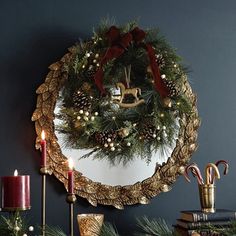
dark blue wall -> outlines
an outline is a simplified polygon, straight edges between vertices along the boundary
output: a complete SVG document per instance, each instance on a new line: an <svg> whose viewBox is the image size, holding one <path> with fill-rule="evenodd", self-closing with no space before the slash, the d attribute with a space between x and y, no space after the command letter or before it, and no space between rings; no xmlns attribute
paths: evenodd
<svg viewBox="0 0 236 236"><path fill-rule="evenodd" d="M199 134L199 149L194 155L192 160L198 163L201 168L208 162L226 158L230 163L231 170L229 175L221 179L217 184L217 207L224 208L236 208L236 157L235 153L236 141L236 16L236 0L225 1L217 0L200 1L186 0L171 1L149 0L145 1L103 0L96 1L74 0L69 1L57 0L34 1L26 0L22 1L0 0L0 151L0 176L12 174L16 167L22 173L27 173L31 175L32 189L32 209L29 213L31 221L35 224L40 222L40 176L38 170L40 159L40 154L34 150L35 130L30 118L36 103L35 89L42 83L47 72L47 66L58 59L66 52L66 48L72 45L79 38L90 37L93 27L97 25L101 18L107 16L114 16L119 24L135 19L140 19L140 27L159 27L163 34L178 51L192 71L189 76L193 89L198 95L198 105L202 123ZM76 213L99 212L104 213L107 220L115 223L123 235L130 235L135 228L135 217L146 215L153 217L163 217L172 224L178 216L180 210L199 207L196 184L188 184L180 177L169 193L162 194L151 201L150 205L139 205L127 207L122 211L109 207L100 206L96 208L89 205L85 199L79 199L76 205ZM65 191L62 185L52 177L48 180L47 211L47 223L53 225L59 225L67 230L68 213L65 201Z"/></svg>

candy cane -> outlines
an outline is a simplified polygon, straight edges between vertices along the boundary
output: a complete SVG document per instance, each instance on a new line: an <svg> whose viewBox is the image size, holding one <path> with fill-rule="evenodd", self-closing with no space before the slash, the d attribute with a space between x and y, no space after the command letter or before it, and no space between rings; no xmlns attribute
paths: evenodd
<svg viewBox="0 0 236 236"><path fill-rule="evenodd" d="M218 161L214 164L218 167L220 164L224 165L225 169L224 167L224 172L223 173L224 175L228 174L229 167L229 163L228 165L227 161L223 160L220 160Z"/></svg>
<svg viewBox="0 0 236 236"><path fill-rule="evenodd" d="M206 184L214 184L214 180L216 176L217 179L220 179L220 174L218 168L215 164L211 163L208 163L205 168ZM212 177L213 169L214 170L214 174Z"/></svg>
<svg viewBox="0 0 236 236"><path fill-rule="evenodd" d="M200 171L197 165L198 164L193 163L189 165L185 168L185 170L184 175L187 181L190 182L191 182L188 174L188 172L190 169L194 177L196 177L199 185L200 185L204 184L202 176Z"/></svg>

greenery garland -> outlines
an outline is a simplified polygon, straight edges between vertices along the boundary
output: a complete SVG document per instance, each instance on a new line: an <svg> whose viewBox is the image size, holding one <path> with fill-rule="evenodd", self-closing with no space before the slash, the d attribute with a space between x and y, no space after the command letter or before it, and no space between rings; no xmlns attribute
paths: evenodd
<svg viewBox="0 0 236 236"><path fill-rule="evenodd" d="M60 95L60 100L58 104L60 108L56 118L60 121L56 126L57 131L65 136L65 146L72 148L89 150L83 158L93 156L93 158L107 159L113 164L121 162L125 164L137 157L145 159L148 163L151 159L152 153L172 145L178 132L178 119L182 114L191 113L192 108L181 87L186 80L185 70L181 64L181 59L160 35L157 30L141 30L135 21L122 26L117 27L104 21L94 33L92 39L76 44L76 55L69 66L64 69L68 71L69 76Z"/></svg>
<svg viewBox="0 0 236 236"><path fill-rule="evenodd" d="M3 236L27 236L35 234L33 226L28 226L28 221L27 223L26 217L22 217L19 212L13 212L7 217L1 215L0 218L0 235Z"/></svg>

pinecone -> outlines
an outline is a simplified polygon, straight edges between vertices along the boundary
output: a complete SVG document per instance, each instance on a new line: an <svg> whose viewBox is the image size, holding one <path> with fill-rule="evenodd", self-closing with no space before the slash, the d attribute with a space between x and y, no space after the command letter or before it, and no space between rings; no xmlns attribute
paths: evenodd
<svg viewBox="0 0 236 236"><path fill-rule="evenodd" d="M95 139L97 143L103 145L101 146L107 145L108 147L110 142L111 143L115 140L117 136L116 131L112 130L107 130L109 131L100 132L96 132L95 135Z"/></svg>
<svg viewBox="0 0 236 236"><path fill-rule="evenodd" d="M164 67L166 63L165 64L165 60L163 56L164 55L159 54L157 55L156 56L156 61L159 67L159 68L163 68Z"/></svg>
<svg viewBox="0 0 236 236"><path fill-rule="evenodd" d="M84 92L78 91L73 94L73 99L72 97L74 105L78 110L89 111L91 108L91 101L90 97L83 93Z"/></svg>
<svg viewBox="0 0 236 236"><path fill-rule="evenodd" d="M86 79L90 79L94 78L95 74L97 71L97 67L92 65L91 65L86 69L84 70L83 74Z"/></svg>
<svg viewBox="0 0 236 236"><path fill-rule="evenodd" d="M155 126L150 124L146 124L146 126L145 124L141 132L140 131L140 135L141 139L146 140L151 140L157 137L159 131Z"/></svg>
<svg viewBox="0 0 236 236"><path fill-rule="evenodd" d="M174 82L165 78L161 78L163 79L163 81L169 90L169 94L168 97L173 98L173 97L177 97L180 93L180 90L179 89Z"/></svg>

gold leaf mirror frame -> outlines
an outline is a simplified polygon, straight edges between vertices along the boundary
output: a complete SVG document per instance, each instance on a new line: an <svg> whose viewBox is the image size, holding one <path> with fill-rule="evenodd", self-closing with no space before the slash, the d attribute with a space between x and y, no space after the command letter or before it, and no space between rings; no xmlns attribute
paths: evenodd
<svg viewBox="0 0 236 236"><path fill-rule="evenodd" d="M191 88L186 78L184 78L183 91L191 104L193 108L190 115L183 114L180 118L180 127L177 141L171 156L165 164L157 167L155 173L150 177L142 181L132 185L120 186L111 186L96 182L82 175L83 174L75 170L75 194L86 199L94 206L98 204L111 205L119 209L123 209L124 205L143 204L149 203L149 200L162 192L166 192L170 190L172 185L176 180L178 176L182 174L192 155L197 148L197 130L200 125L196 104L196 97L193 93ZM36 90L37 98L36 108L32 116L32 121L34 121L37 136L36 141L36 149L40 149L41 131L44 130L47 136L47 162L50 173L63 183L67 190L67 174L68 168L66 162L67 157L64 156L59 145L55 134L54 119L55 118L54 111L60 91L68 77L68 73L67 69L69 64L73 61L76 53L76 47L71 47L65 55L58 61L49 66L49 72L46 77L45 82Z"/></svg>

